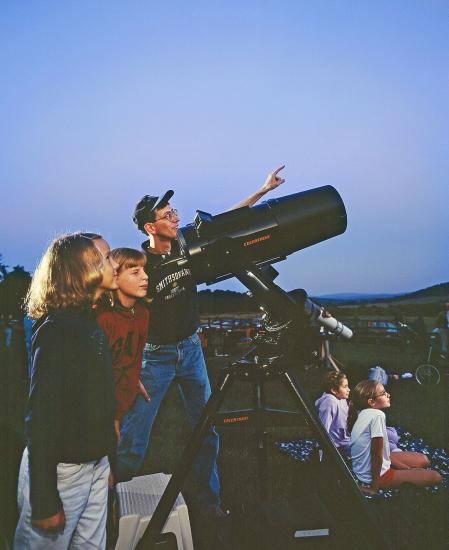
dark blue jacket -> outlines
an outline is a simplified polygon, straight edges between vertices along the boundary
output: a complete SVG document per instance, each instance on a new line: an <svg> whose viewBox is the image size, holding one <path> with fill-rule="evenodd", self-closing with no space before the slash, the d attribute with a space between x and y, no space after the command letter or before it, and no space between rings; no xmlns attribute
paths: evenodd
<svg viewBox="0 0 449 550"><path fill-rule="evenodd" d="M114 392L111 357L106 339L91 313L80 310L59 310L43 317L33 325L30 393L25 418L30 464L30 495L33 519L42 519L56 514L62 507L57 488L57 478L56 467L59 462L80 463L96 460L106 455L113 456L115 441L113 426L114 410Z"/></svg>

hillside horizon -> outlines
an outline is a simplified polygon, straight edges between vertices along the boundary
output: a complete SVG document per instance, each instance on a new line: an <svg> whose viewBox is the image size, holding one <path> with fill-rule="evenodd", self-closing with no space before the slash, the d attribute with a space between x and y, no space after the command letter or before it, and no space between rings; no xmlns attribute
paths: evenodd
<svg viewBox="0 0 449 550"><path fill-rule="evenodd" d="M427 306L434 310L442 303L449 302L449 282L444 282L419 290L401 294L380 294L346 293L330 294L323 296L310 296L314 300L324 306L363 307L377 306L381 307L396 306ZM257 303L245 293L228 290L215 290L207 289L199 292L200 310L205 311L255 311L259 309Z"/></svg>
<svg viewBox="0 0 449 550"><path fill-rule="evenodd" d="M357 293L346 293L330 294L323 296L317 296L316 299L327 301L333 303L388 303L394 304L407 303L411 301L422 303L433 303L449 301L449 282L444 282L421 289L416 291L404 293L391 294Z"/></svg>

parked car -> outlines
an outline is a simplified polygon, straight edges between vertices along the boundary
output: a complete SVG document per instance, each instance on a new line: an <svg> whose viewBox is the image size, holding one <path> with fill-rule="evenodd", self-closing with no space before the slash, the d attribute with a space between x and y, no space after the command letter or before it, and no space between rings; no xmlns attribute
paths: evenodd
<svg viewBox="0 0 449 550"><path fill-rule="evenodd" d="M417 338L417 333L404 323L382 320L367 320L357 319L359 320L346 322L354 332L354 337L359 341L391 343L404 344L413 344Z"/></svg>

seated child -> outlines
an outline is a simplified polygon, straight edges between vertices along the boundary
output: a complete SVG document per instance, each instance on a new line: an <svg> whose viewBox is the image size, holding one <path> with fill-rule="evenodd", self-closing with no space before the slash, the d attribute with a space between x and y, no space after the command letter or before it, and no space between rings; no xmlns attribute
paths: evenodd
<svg viewBox="0 0 449 550"><path fill-rule="evenodd" d="M353 471L357 478L364 486L362 490L370 494L376 493L379 488L395 488L406 482L421 486L430 486L440 483L442 479L438 472L425 469L430 463L424 454L411 452L391 453L387 433L385 414L382 410L390 407L390 396L381 383L373 380L366 380L361 382L352 390L349 408L348 427L351 433L350 440L350 450Z"/></svg>
<svg viewBox="0 0 449 550"><path fill-rule="evenodd" d="M114 423L118 440L120 436L120 426L123 418L132 405L139 392L149 401L149 397L139 379L140 374L143 350L147 337L149 312L144 303L139 302L139 298L145 297L148 285L148 277L144 269L147 257L140 251L128 248L118 248L111 251L111 256L117 265L117 281L118 289L111 293L111 303L97 308L96 313L97 322L107 337L112 354L115 386L115 418Z"/></svg>
<svg viewBox="0 0 449 550"><path fill-rule="evenodd" d="M377 381L385 386L389 383L390 379L396 380L409 374L410 373L405 373L404 375L392 374L387 373L381 366L377 365L378 366L371 367L368 371L368 380L372 380ZM398 448L399 436L395 428L387 426L387 434L390 446L390 452L401 452L401 448Z"/></svg>
<svg viewBox="0 0 449 550"><path fill-rule="evenodd" d="M348 380L345 374L341 372L330 372L325 375L322 385L324 390L323 395L315 402L321 422L329 434L331 439L335 445L345 456L349 456L349 448L350 436L347 428L348 418L348 405L347 401L350 391L348 384ZM398 447L399 435L394 427L387 427L387 435L391 453L402 452ZM400 465L400 457L394 456L393 461Z"/></svg>
<svg viewBox="0 0 449 550"><path fill-rule="evenodd" d="M348 379L344 373L335 371L326 373L322 384L324 392L322 396L315 402L320 420L323 425L328 432L331 439L337 448L347 456L348 450L350 438L347 427L348 409L347 399L349 395L350 391L348 384Z"/></svg>

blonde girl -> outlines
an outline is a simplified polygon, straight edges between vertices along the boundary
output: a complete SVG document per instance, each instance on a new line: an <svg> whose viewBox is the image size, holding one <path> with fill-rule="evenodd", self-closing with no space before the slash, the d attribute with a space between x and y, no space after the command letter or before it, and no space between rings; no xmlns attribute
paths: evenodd
<svg viewBox="0 0 449 550"><path fill-rule="evenodd" d="M110 256L108 243L99 235L91 233L75 233L59 237L50 244L34 274L27 298L27 313L34 320L32 342L32 360L30 390L25 419L27 439L20 470L18 489L19 519L14 539L14 549L105 548L105 535L109 466L108 457L114 449L113 415L114 407L112 367L107 342L92 313L92 306L105 290L116 288L116 264Z"/></svg>
<svg viewBox="0 0 449 550"><path fill-rule="evenodd" d="M352 391L349 406L348 427L351 433L350 440L350 450L353 470L357 478L362 484L362 489L368 493L375 493L380 488L395 488L406 482L421 486L430 486L440 483L442 478L438 472L431 470L425 469L429 464L427 457L420 453L404 452L391 454L387 435L385 414L383 410L390 407L390 395L379 381L365 380L356 385Z"/></svg>
<svg viewBox="0 0 449 550"><path fill-rule="evenodd" d="M117 289L110 293L109 300L96 309L97 322L107 337L113 357L113 369L115 385L115 417L114 421L117 439L120 439L120 427L126 414L139 393L147 402L150 398L139 378L141 369L142 355L148 332L149 311L142 299L146 297L148 285L148 277L145 271L146 257L141 251L124 247L115 249L110 253L117 265Z"/></svg>

